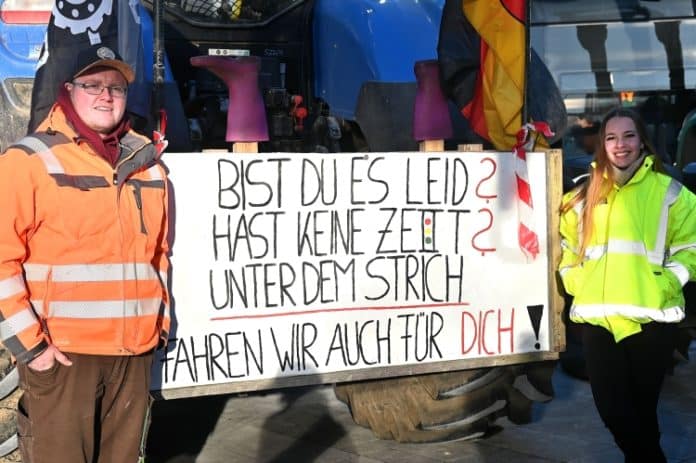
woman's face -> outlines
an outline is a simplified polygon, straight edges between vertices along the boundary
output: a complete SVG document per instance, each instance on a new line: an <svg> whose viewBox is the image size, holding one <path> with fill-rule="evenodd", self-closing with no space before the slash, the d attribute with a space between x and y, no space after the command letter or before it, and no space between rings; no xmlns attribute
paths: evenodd
<svg viewBox="0 0 696 463"><path fill-rule="evenodd" d="M616 117L609 120L606 125L604 140L603 140L608 159L612 166L621 170L628 168L640 157L642 149L642 144L636 127L632 119L628 117Z"/></svg>

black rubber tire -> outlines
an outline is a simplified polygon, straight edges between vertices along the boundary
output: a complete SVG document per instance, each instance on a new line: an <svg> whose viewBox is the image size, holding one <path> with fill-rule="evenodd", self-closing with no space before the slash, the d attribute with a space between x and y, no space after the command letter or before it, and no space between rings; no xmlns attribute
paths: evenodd
<svg viewBox="0 0 696 463"><path fill-rule="evenodd" d="M556 362L536 362L527 364L385 379L337 384L334 389L337 398L347 404L356 423L371 429L378 438L395 440L401 442L432 442L483 437L497 428L493 424L499 417L507 417L511 421L519 424L531 422L532 402L537 401L546 402L553 398L551 378Z"/></svg>

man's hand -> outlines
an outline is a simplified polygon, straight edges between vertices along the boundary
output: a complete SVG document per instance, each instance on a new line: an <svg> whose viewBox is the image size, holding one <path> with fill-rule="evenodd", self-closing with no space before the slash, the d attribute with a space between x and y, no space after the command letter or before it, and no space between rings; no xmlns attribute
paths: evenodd
<svg viewBox="0 0 696 463"><path fill-rule="evenodd" d="M71 366L72 363L67 356L58 349L58 348L51 344L48 348L27 364L29 368L35 371L44 371L50 369L56 361L66 366Z"/></svg>

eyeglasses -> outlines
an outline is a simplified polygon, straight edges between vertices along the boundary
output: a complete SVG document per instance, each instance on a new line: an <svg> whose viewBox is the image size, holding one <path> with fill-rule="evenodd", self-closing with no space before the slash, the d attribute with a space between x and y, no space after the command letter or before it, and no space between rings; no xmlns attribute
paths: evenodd
<svg viewBox="0 0 696 463"><path fill-rule="evenodd" d="M99 84L78 82L71 82L72 84L81 88L87 93L91 95L101 95L104 89L107 89L109 93L112 97L121 98L125 96L127 92L127 87L115 85L107 86Z"/></svg>

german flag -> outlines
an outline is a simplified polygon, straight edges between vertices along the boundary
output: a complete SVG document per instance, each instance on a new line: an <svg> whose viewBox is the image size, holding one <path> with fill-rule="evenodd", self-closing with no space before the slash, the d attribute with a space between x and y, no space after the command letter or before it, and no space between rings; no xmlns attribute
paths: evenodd
<svg viewBox="0 0 696 463"><path fill-rule="evenodd" d="M443 12L438 51L445 88L467 119L476 134L489 141L499 150L510 150L515 145L517 132L522 126L522 114L524 101L527 56L526 0L447 0Z"/></svg>
<svg viewBox="0 0 696 463"><path fill-rule="evenodd" d="M463 13L480 37L480 63L473 100L460 111L469 120L475 132L492 142L496 149L501 150L511 149L516 144L516 135L522 124L522 112L524 101L526 53L525 0L463 0Z"/></svg>

